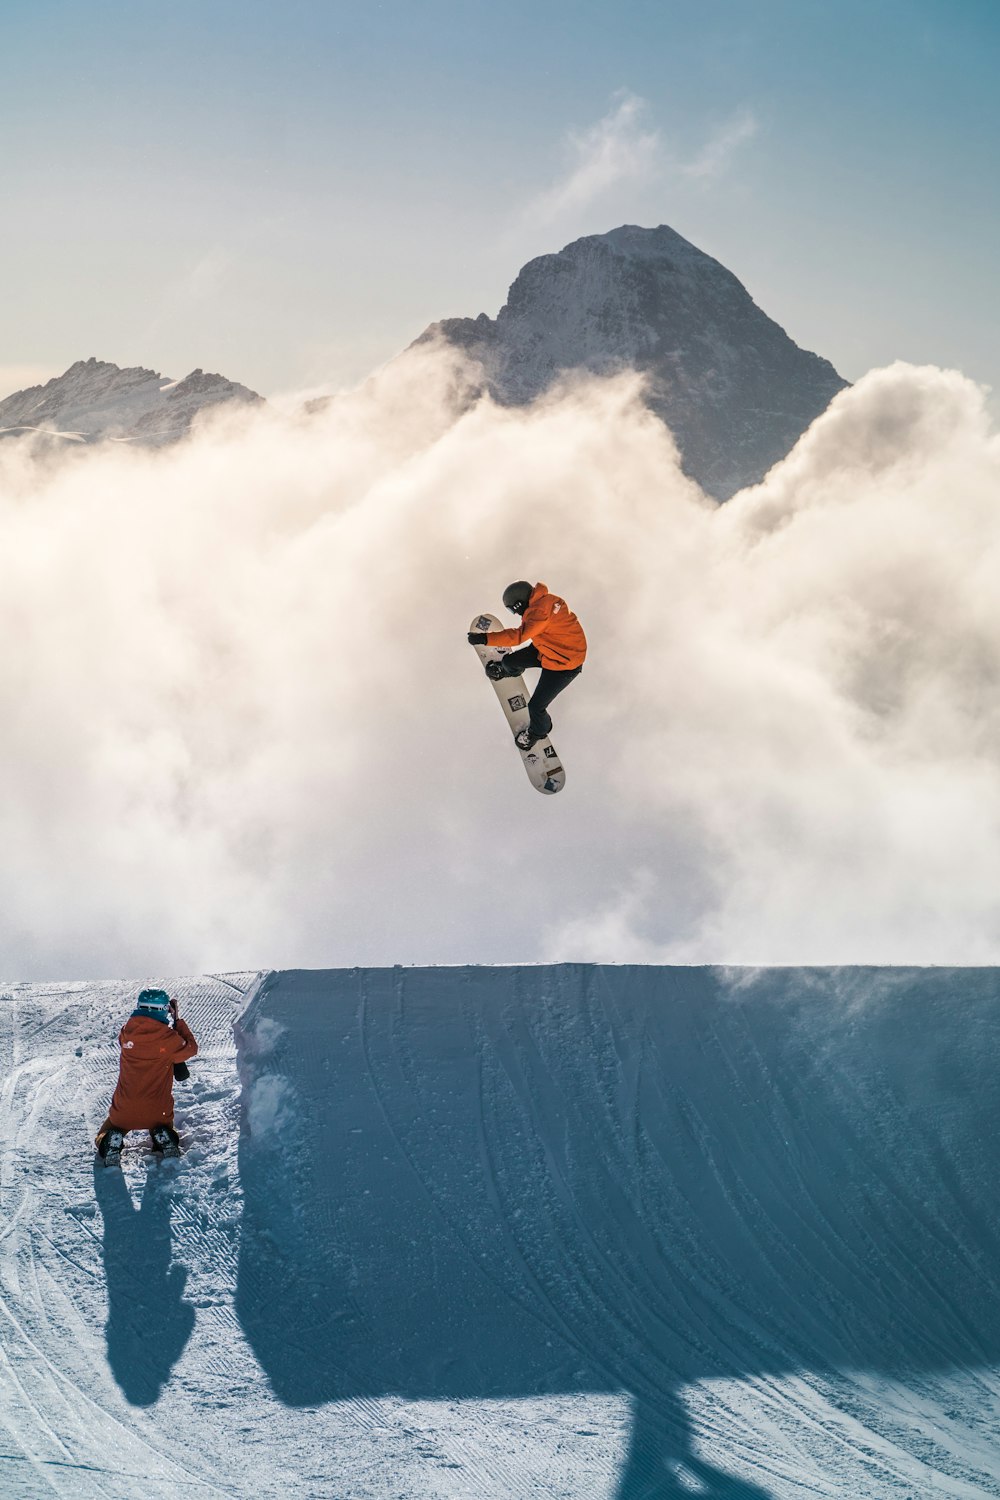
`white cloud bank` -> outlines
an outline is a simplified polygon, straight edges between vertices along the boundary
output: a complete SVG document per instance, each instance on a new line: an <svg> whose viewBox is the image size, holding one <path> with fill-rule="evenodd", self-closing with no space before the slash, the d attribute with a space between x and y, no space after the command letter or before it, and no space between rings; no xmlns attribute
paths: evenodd
<svg viewBox="0 0 1000 1500"><path fill-rule="evenodd" d="M482 403L456 415L457 367L423 349L308 424L246 411L165 452L76 450L59 464L19 442L0 444L0 967L11 977L129 975L271 965L565 959L750 962L1000 961L1000 456L977 388L956 373L895 365L842 394L766 482L717 510L680 474L669 433L640 406L634 379L582 383L524 411ZM529 787L464 631L512 577L543 578L578 609L593 647L584 675L552 709L569 780L560 796L543 799Z"/></svg>

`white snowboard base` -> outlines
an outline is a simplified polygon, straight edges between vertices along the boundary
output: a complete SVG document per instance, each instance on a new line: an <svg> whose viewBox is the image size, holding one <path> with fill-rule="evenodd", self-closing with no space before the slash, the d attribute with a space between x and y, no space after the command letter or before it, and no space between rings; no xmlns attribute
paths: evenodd
<svg viewBox="0 0 1000 1500"><path fill-rule="evenodd" d="M541 793L552 794L561 790L565 783L565 773L558 755L549 737L537 741L531 749L526 751L516 746L531 784ZM529 718L528 703L529 694L522 676L490 681L502 708L513 736L528 725ZM469 627L470 632L487 632L503 629L502 623L490 614L481 614L474 618ZM483 666L490 661L497 660L507 654L507 650L486 646L476 646L475 650Z"/></svg>

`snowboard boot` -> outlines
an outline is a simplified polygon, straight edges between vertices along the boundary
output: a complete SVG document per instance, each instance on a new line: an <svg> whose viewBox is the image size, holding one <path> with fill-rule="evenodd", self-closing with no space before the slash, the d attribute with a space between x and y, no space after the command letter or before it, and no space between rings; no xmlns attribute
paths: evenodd
<svg viewBox="0 0 1000 1500"><path fill-rule="evenodd" d="M514 734L515 742L520 750L527 752L531 750L540 738L545 737L540 734L534 734L527 726Z"/></svg>
<svg viewBox="0 0 1000 1500"><path fill-rule="evenodd" d="M154 1151L161 1154L164 1159L175 1158L180 1156L179 1136L173 1128L164 1124L160 1124L150 1130Z"/></svg>
<svg viewBox="0 0 1000 1500"><path fill-rule="evenodd" d="M502 660L488 662L485 667L486 675L493 681L499 681L503 679L508 675L504 668L504 664Z"/></svg>
<svg viewBox="0 0 1000 1500"><path fill-rule="evenodd" d="M99 1136L97 1142L97 1153L105 1168L114 1167L120 1167L120 1156L125 1134L118 1128L112 1127Z"/></svg>

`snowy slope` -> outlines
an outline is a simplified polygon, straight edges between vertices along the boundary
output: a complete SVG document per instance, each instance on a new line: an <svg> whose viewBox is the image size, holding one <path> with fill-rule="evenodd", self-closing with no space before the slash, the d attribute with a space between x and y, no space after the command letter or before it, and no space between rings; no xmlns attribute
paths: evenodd
<svg viewBox="0 0 1000 1500"><path fill-rule="evenodd" d="M674 431L686 470L710 494L721 500L762 478L846 384L828 361L798 347L754 302L734 274L665 225L650 229L627 225L605 234L589 236L530 262L519 273L497 318L450 318L431 326L421 339L442 337L484 364L490 394L507 405L531 401L567 371L582 370L603 374L626 368L643 371L649 382L649 405Z"/></svg>
<svg viewBox="0 0 1000 1500"><path fill-rule="evenodd" d="M1000 1190L996 1185L1000 971L717 971L560 966L316 972L201 979L175 987L204 1048L177 1100L188 1153L175 1170L131 1156L123 1178L91 1169L86 1137L102 1116L114 1070L113 1038L134 986L8 987L0 1000L0 1349L0 1494L15 1496L295 1495L390 1500L559 1496L582 1500L665 1500L685 1498L1000 1496Z"/></svg>
<svg viewBox="0 0 1000 1500"><path fill-rule="evenodd" d="M198 412L225 402L258 403L263 399L247 388L220 376L197 369L181 380L173 380L141 367L122 369L113 364L92 358L76 362L62 375L38 386L14 393L0 403L0 437L39 432L79 441L118 440L157 445L172 442L184 436Z"/></svg>

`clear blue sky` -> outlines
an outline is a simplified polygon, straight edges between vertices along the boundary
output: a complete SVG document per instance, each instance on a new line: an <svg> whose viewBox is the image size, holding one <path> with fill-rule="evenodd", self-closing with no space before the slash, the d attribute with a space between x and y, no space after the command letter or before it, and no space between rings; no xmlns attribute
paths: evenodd
<svg viewBox="0 0 1000 1500"><path fill-rule="evenodd" d="M1000 5L994 0L431 0L282 0L176 0L157 6L132 0L6 0L0 50L0 391L92 355L181 375L200 364L267 392L360 377L440 316L496 312L523 261L622 222L667 223L725 263L798 342L827 355L848 378L898 357L954 365L1000 389L1000 173Z"/></svg>

